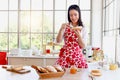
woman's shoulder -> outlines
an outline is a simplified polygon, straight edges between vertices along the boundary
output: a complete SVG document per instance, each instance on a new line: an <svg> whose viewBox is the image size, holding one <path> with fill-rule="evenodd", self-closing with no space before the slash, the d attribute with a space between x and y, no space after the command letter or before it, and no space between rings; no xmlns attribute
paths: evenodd
<svg viewBox="0 0 120 80"><path fill-rule="evenodd" d="M78 26L82 28L82 30L86 30L86 27L84 26Z"/></svg>

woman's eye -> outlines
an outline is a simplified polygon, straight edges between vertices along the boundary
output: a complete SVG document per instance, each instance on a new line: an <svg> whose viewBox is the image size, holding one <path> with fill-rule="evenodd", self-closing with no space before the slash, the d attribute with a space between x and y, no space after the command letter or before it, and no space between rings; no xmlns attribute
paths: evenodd
<svg viewBox="0 0 120 80"><path fill-rule="evenodd" d="M77 16L77 14L73 14L69 16L73 17L71 16Z"/></svg>
<svg viewBox="0 0 120 80"><path fill-rule="evenodd" d="M74 14L74 16L77 16L77 14Z"/></svg>

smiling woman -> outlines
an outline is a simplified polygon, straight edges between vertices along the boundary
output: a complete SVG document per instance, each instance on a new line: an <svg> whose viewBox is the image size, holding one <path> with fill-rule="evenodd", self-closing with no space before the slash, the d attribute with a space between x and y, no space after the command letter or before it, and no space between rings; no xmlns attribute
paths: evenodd
<svg viewBox="0 0 120 80"><path fill-rule="evenodd" d="M82 53L82 50L85 46L86 41L85 43L85 41L87 32L85 35L85 30L84 26L82 22L81 16L81 12L79 6L77 5L70 5L70 7L68 9L68 19L69 23L66 23L62 24L61 28L60 29L56 39L58 40L56 40L59 44L62 40L63 38L64 40L64 44L62 48L60 50L59 57L56 62L56 64L58 64L62 66L62 67L69 68L74 65L75 66L78 68L86 68L88 67L86 63L86 61ZM78 28L79 27L81 28ZM80 29L82 30L79 30Z"/></svg>

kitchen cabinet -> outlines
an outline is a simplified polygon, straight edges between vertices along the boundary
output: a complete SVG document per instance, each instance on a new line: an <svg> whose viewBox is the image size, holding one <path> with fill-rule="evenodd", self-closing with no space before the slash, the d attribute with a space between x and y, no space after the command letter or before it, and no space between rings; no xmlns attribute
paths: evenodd
<svg viewBox="0 0 120 80"><path fill-rule="evenodd" d="M53 65L54 64L57 58L58 57L41 57L31 56L33 57L29 56L26 57L22 56L23 57L19 56L10 56L6 57L8 58L8 64L11 65L29 65L27 66L34 65L40 66Z"/></svg>
<svg viewBox="0 0 120 80"><path fill-rule="evenodd" d="M53 58L49 59L51 58L46 58L46 65L54 65L57 59Z"/></svg>
<svg viewBox="0 0 120 80"><path fill-rule="evenodd" d="M17 57L9 57L8 60L8 64L11 65L29 65L29 66L34 64L35 65L43 65L44 61L43 63L43 59L37 59L39 58L35 59L37 58L31 58Z"/></svg>
<svg viewBox="0 0 120 80"><path fill-rule="evenodd" d="M13 65L25 65L25 59L23 58L16 58L18 57L14 58L10 57L12 58L8 58L8 64Z"/></svg>

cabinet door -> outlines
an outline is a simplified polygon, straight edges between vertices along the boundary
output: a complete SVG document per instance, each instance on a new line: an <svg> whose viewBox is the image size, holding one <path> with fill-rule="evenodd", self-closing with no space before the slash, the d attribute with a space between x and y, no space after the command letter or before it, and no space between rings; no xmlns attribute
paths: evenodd
<svg viewBox="0 0 120 80"><path fill-rule="evenodd" d="M43 59L41 58L25 58L25 64L29 66L33 65L42 66L43 66Z"/></svg>
<svg viewBox="0 0 120 80"><path fill-rule="evenodd" d="M13 57L9 57L8 60L8 65L25 65L25 61L23 60L26 58L22 58L14 57L16 58Z"/></svg>
<svg viewBox="0 0 120 80"><path fill-rule="evenodd" d="M57 59L55 58L46 58L46 65L54 65Z"/></svg>

